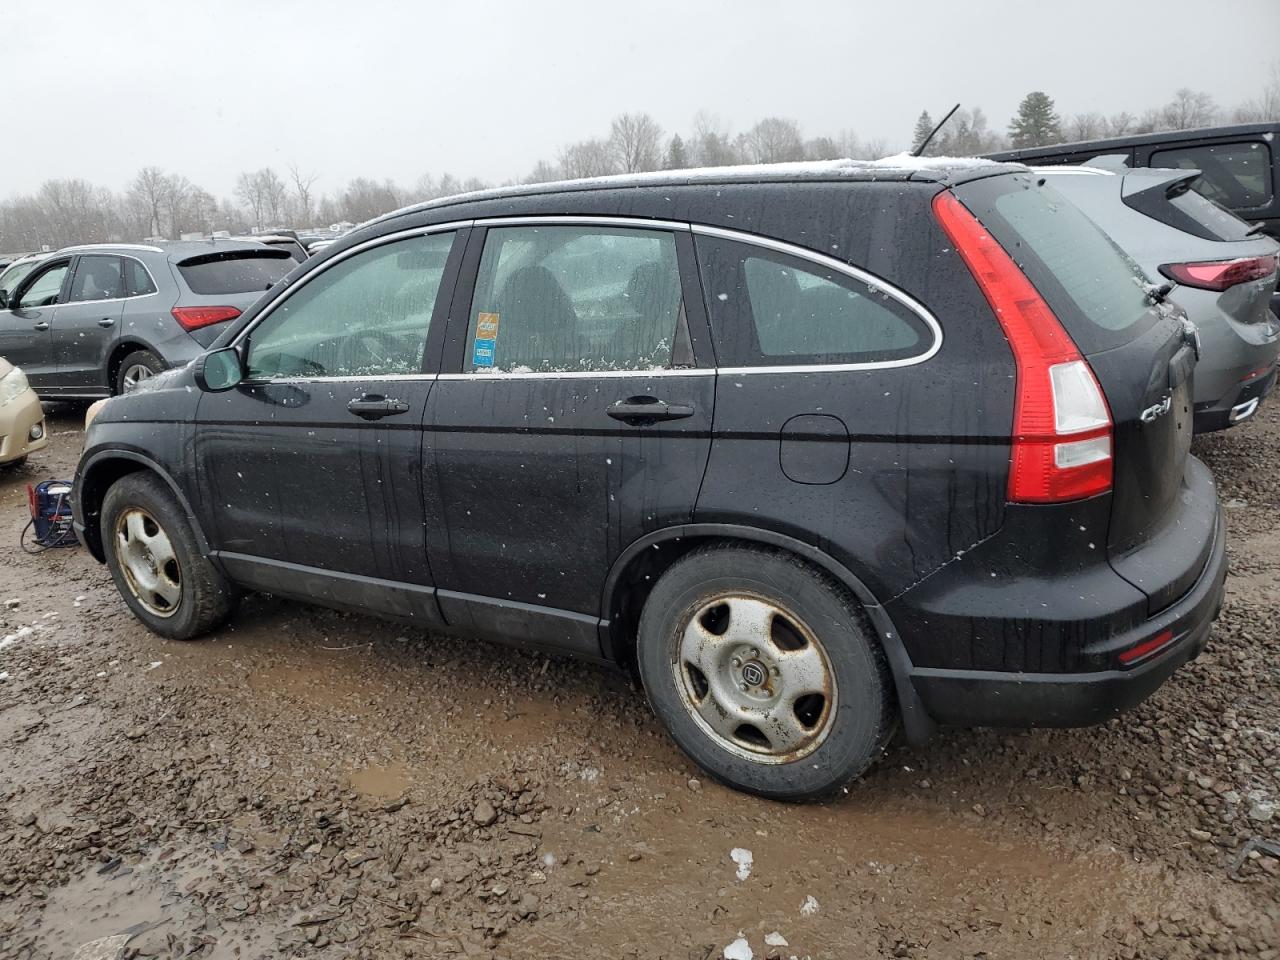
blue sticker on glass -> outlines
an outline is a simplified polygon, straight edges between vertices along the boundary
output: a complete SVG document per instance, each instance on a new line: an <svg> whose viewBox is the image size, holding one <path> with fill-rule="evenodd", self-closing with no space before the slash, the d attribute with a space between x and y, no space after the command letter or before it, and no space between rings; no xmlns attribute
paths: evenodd
<svg viewBox="0 0 1280 960"><path fill-rule="evenodd" d="M495 339L476 339L473 343L473 367L492 367L494 362Z"/></svg>

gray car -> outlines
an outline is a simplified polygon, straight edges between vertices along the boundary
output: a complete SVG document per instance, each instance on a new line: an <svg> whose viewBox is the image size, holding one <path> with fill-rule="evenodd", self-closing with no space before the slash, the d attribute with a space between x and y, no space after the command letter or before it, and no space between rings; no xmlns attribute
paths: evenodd
<svg viewBox="0 0 1280 960"><path fill-rule="evenodd" d="M33 389L43 398L99 398L123 392L164 369L187 363L213 342L226 324L254 303L263 292L297 265L288 251L254 242L203 241L167 243L163 245L103 244L66 248L48 255L10 290L0 290L0 356L23 368Z"/></svg>
<svg viewBox="0 0 1280 960"><path fill-rule="evenodd" d="M1190 189L1200 172L1192 170L1130 169L1099 158L1086 167L1060 166L1037 169L1060 192L1070 199L1140 265L1149 278L1168 287L1168 296L1184 309L1198 328L1202 354L1194 376L1194 425L1196 432L1222 429L1251 417L1276 383L1276 357L1280 350L1280 320L1268 307L1276 287L1279 244L1223 208Z"/></svg>

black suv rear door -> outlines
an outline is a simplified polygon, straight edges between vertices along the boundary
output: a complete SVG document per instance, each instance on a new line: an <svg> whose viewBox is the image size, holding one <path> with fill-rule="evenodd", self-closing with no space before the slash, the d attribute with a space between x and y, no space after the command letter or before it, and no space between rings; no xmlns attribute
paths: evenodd
<svg viewBox="0 0 1280 960"><path fill-rule="evenodd" d="M427 228L378 239L303 276L265 309L238 342L247 368L246 380L233 390L201 397L194 456L219 558L238 581L273 592L431 622L439 621L424 532L438 520L424 513L422 490L422 423L443 331L444 308L465 243L465 230ZM427 347L429 328L438 331L434 347Z"/></svg>
<svg viewBox="0 0 1280 960"><path fill-rule="evenodd" d="M430 455L443 527L427 531L442 611L450 625L464 631L510 637L597 656L603 585L613 558L648 531L690 521L709 451L715 376L710 359L694 353L706 349L705 326L687 226L640 221L551 218L492 222L473 232L450 320L446 358L428 410Z"/></svg>

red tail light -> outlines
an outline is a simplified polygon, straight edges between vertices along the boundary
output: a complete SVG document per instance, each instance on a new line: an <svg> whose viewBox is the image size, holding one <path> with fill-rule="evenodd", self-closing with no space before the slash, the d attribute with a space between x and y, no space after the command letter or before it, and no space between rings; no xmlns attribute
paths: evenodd
<svg viewBox="0 0 1280 960"><path fill-rule="evenodd" d="M183 307L173 307L171 312L174 317L186 331L191 331L214 324L234 319L240 315L241 311L237 308L230 306L195 306Z"/></svg>
<svg viewBox="0 0 1280 960"><path fill-rule="evenodd" d="M1266 278L1277 270L1277 259L1275 255L1230 260L1164 264L1159 269L1163 275L1180 284L1203 289L1222 291L1236 285Z"/></svg>
<svg viewBox="0 0 1280 960"><path fill-rule="evenodd" d="M1165 630L1155 636L1120 653L1118 658L1123 665L1127 666L1156 652L1170 645L1175 639L1172 630Z"/></svg>
<svg viewBox="0 0 1280 960"><path fill-rule="evenodd" d="M933 201L934 214L964 260L997 317L1013 351L1017 373L1008 499L1013 502L1051 503L1086 498L1112 489L1112 421L1106 401L1094 374L1051 309L1007 253L953 194L944 190Z"/></svg>

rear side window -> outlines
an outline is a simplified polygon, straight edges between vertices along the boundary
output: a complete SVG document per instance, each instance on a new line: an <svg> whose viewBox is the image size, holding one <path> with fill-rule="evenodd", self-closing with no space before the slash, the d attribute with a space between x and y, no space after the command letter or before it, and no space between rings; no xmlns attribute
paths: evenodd
<svg viewBox="0 0 1280 960"><path fill-rule="evenodd" d="M1192 186L1209 199L1231 209L1263 207L1272 200L1272 160L1269 146L1261 141L1176 148L1152 152L1149 166L1201 170L1202 176Z"/></svg>
<svg viewBox="0 0 1280 960"><path fill-rule="evenodd" d="M144 266L139 262L130 258L124 258L124 296L129 297L149 295L158 291L150 275Z"/></svg>
<svg viewBox="0 0 1280 960"><path fill-rule="evenodd" d="M178 270L193 293L201 295L233 295L264 291L288 273L297 264L287 251L265 249L260 251L250 250L215 253L186 259L178 264Z"/></svg>
<svg viewBox="0 0 1280 960"><path fill-rule="evenodd" d="M1148 281L1138 266L1073 204L1041 180L1025 175L990 178L962 185L955 192L1023 270L1086 354L1129 342L1150 326L1155 316L1143 287Z"/></svg>
<svg viewBox="0 0 1280 960"><path fill-rule="evenodd" d="M69 293L68 302L96 301L119 298L121 294L122 274L121 260L118 256L84 255L79 259Z"/></svg>
<svg viewBox="0 0 1280 960"><path fill-rule="evenodd" d="M817 262L734 241L700 235L696 241L715 336L717 360L721 367L880 363L908 360L926 353L934 345L935 335L920 315L878 286Z"/></svg>
<svg viewBox="0 0 1280 960"><path fill-rule="evenodd" d="M481 373L583 372L661 369L670 366L681 306L681 292L674 236L661 231L575 226L490 228L486 238L471 311L465 371Z"/></svg>

